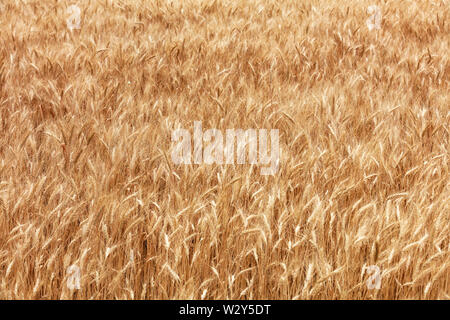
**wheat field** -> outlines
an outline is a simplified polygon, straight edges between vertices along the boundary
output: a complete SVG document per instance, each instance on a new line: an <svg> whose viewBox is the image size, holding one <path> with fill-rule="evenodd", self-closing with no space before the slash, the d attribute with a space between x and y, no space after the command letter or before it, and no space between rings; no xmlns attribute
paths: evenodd
<svg viewBox="0 0 450 320"><path fill-rule="evenodd" d="M359 1L277 0L97 1L1 0L0 15L0 299L450 299L449 70L449 1ZM178 128L192 129L194 121L202 121L203 128L278 129L281 152L277 174L265 176L253 164L174 164L170 156L173 149L172 132ZM68 28L69 4L80 7L80 28ZM381 12L380 28L368 29L370 5L377 5ZM379 289L368 286L375 275L378 267Z"/></svg>

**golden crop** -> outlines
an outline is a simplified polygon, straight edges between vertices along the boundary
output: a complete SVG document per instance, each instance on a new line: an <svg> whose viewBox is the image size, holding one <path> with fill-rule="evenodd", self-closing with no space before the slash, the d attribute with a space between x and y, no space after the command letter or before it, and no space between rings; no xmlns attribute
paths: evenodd
<svg viewBox="0 0 450 320"><path fill-rule="evenodd" d="M450 278L449 87L449 5L448 1L264 0L111 1L2 0L0 12L0 299L449 299ZM261 176L257 167L251 164L175 165L171 159L171 133L178 128L192 129L194 121L202 121L204 128L279 129L281 155L278 173L271 176ZM381 10L381 27L369 31L367 8L375 3ZM80 7L80 28L68 29L69 4ZM381 288L368 289L369 265L380 268ZM79 270L79 289L70 281Z"/></svg>

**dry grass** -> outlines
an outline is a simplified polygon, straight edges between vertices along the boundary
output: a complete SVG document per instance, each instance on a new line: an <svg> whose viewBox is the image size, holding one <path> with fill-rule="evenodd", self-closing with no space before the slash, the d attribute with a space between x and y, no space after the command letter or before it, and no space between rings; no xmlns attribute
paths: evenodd
<svg viewBox="0 0 450 320"><path fill-rule="evenodd" d="M0 299L173 299L449 299L450 276L449 95L449 6L447 1L332 1L223 1L76 1L82 12L81 29L70 32L66 25L68 3L48 0L20 1L3 0L0 15ZM176 165L170 160L172 130L181 127L191 129L195 120L203 121L203 128L254 128L280 129L281 157L279 172L273 176L261 176L257 167L249 165ZM381 7L383 18L380 30L368 31L366 8L373 3ZM381 290L367 290L368 275L363 268L376 264L382 271ZM66 285L71 264L81 269L80 290L70 290Z"/></svg>

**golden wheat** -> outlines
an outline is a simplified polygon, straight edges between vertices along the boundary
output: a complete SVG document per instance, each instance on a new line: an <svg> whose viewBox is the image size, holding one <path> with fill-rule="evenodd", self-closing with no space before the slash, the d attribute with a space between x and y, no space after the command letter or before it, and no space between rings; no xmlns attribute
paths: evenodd
<svg viewBox="0 0 450 320"><path fill-rule="evenodd" d="M22 1L4 0L0 8L0 299L449 299L450 282L449 87L449 6L447 1L311 1L307 0L203 1L78 1L73 3L45 0ZM191 130L194 121L203 121L203 128L262 128L279 130L281 155L278 173L263 177L253 165L176 165L170 160L172 130L182 127ZM369 30L367 7L378 4L382 15L380 29ZM68 29L68 5L76 4L81 12L80 29ZM380 290L368 288L369 266L377 266L382 274ZM79 285L68 285L74 272L79 272Z"/></svg>

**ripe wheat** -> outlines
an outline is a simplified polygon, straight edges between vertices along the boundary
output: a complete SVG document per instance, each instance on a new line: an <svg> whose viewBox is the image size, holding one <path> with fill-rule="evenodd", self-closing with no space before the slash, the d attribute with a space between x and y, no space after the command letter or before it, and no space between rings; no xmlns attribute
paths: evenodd
<svg viewBox="0 0 450 320"><path fill-rule="evenodd" d="M68 24L68 3L48 0L4 1L0 9L0 299L449 299L450 278L449 91L449 6L447 1L320 1L316 0L192 1L76 1L80 11L79 27ZM182 127L192 132L193 121L201 121L204 129L215 128L224 132L231 128L279 130L280 159L277 173L263 177L255 165L175 164L171 159L171 132ZM375 4L381 9L380 27L367 27L368 7ZM381 288L368 288L369 266L380 268Z"/></svg>

